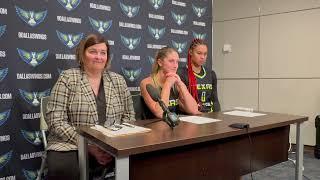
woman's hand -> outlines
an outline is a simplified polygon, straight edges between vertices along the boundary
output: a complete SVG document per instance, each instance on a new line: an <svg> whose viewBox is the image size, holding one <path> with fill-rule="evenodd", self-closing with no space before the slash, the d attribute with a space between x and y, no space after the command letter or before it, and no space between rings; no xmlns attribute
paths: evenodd
<svg viewBox="0 0 320 180"><path fill-rule="evenodd" d="M168 73L165 75L166 79L165 83L171 84L170 85L171 88L174 84L177 84L182 83L182 82L178 74L174 73Z"/></svg>
<svg viewBox="0 0 320 180"><path fill-rule="evenodd" d="M89 153L95 157L98 163L102 165L106 165L111 162L112 162L113 158L110 154L104 151L98 147L94 145L88 145L88 149Z"/></svg>

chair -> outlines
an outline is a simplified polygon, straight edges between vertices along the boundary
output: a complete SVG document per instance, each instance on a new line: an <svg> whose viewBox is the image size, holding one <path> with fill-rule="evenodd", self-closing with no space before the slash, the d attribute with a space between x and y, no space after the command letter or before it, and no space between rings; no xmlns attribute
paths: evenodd
<svg viewBox="0 0 320 180"><path fill-rule="evenodd" d="M143 97L142 97L139 92L138 94L132 94L133 105L134 107L135 114L135 118L138 120L143 120L155 118L155 117L151 111L149 109L145 103Z"/></svg>
<svg viewBox="0 0 320 180"><path fill-rule="evenodd" d="M44 148L44 152L42 157L41 166L38 172L37 179L35 180L41 180L42 175L46 165L46 160L47 154L46 150L47 146L46 132L48 129L48 127L45 119L46 113L46 109L49 98L49 96L45 97L43 97L41 98L40 111L40 128L42 136L43 146Z"/></svg>

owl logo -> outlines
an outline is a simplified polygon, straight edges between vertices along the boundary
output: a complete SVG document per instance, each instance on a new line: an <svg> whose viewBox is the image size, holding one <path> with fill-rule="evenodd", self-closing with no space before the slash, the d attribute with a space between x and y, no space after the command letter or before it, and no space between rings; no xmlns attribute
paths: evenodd
<svg viewBox="0 0 320 180"><path fill-rule="evenodd" d="M133 38L128 38L124 36L120 35L121 37L121 41L125 47L126 47L131 50L135 49L140 43L140 41L141 37Z"/></svg>
<svg viewBox="0 0 320 180"><path fill-rule="evenodd" d="M136 80L140 77L142 69L143 68L135 69L129 69L121 68L122 70L123 75L127 78L125 79L127 79L132 82Z"/></svg>
<svg viewBox="0 0 320 180"><path fill-rule="evenodd" d="M135 17L139 12L140 6L132 6L126 5L120 2L120 5L122 12L130 18Z"/></svg>
<svg viewBox="0 0 320 180"><path fill-rule="evenodd" d="M165 33L166 28L165 27L160 29L151 27L152 26L148 26L148 31L153 38L157 40L158 40L163 37L163 36Z"/></svg>
<svg viewBox="0 0 320 180"><path fill-rule="evenodd" d="M57 0L66 10L71 11L78 7L78 6L81 2L81 0Z"/></svg>
<svg viewBox="0 0 320 180"><path fill-rule="evenodd" d="M29 131L21 130L21 132L24 138L30 143L37 146L41 144L42 143L41 138L42 140L42 135L40 131Z"/></svg>
<svg viewBox="0 0 320 180"><path fill-rule="evenodd" d="M24 169L22 169L23 174L26 179L27 180L36 180L37 176L38 176L38 171L31 171Z"/></svg>
<svg viewBox="0 0 320 180"><path fill-rule="evenodd" d="M175 49L178 49L176 50L180 53L184 51L184 50L187 46L187 42L179 43L172 40L172 44Z"/></svg>
<svg viewBox="0 0 320 180"><path fill-rule="evenodd" d="M163 6L164 2L164 0L149 0L149 2L153 7L156 11L157 10Z"/></svg>
<svg viewBox="0 0 320 180"><path fill-rule="evenodd" d="M17 48L18 53L22 60L33 67L35 67L39 65L46 60L47 56L48 56L49 50L47 50L40 52L32 52L34 51L29 52L22 49Z"/></svg>
<svg viewBox="0 0 320 180"><path fill-rule="evenodd" d="M6 77L8 73L8 68L2 68L4 69L0 69L0 83L3 79L4 81L5 76Z"/></svg>
<svg viewBox="0 0 320 180"><path fill-rule="evenodd" d="M180 26L181 25L185 23L187 15L185 14L182 15L174 13L172 10L171 13L173 19L176 23L177 24Z"/></svg>
<svg viewBox="0 0 320 180"><path fill-rule="evenodd" d="M0 155L0 170L8 164L11 159L13 151L12 150L2 155Z"/></svg>
<svg viewBox="0 0 320 180"><path fill-rule="evenodd" d="M192 6L193 11L196 15L197 16L200 18L201 17L205 14L206 10L206 7L203 8L195 6L193 3Z"/></svg>
<svg viewBox="0 0 320 180"><path fill-rule="evenodd" d="M28 92L21 89L19 89L19 92L22 98L29 104L36 107L40 105L40 99L45 96L49 96L50 92L50 89L48 89L42 92Z"/></svg>
<svg viewBox="0 0 320 180"><path fill-rule="evenodd" d="M66 46L71 49L79 44L81 40L83 37L83 33L75 34L67 34L60 32L57 30L56 31L57 35L60 41Z"/></svg>
<svg viewBox="0 0 320 180"><path fill-rule="evenodd" d="M112 20L108 21L102 21L94 19L90 17L89 16L89 20L92 27L101 34L102 34L108 31L112 25Z"/></svg>
<svg viewBox="0 0 320 180"><path fill-rule="evenodd" d="M5 33L6 29L6 25L2 25L1 27L0 25L0 37Z"/></svg>
<svg viewBox="0 0 320 180"><path fill-rule="evenodd" d="M8 111L0 112L0 126L2 126L8 119L10 115L11 110L6 110Z"/></svg>
<svg viewBox="0 0 320 180"><path fill-rule="evenodd" d="M58 74L60 75L64 70L59 68L57 68Z"/></svg>
<svg viewBox="0 0 320 180"><path fill-rule="evenodd" d="M148 57L148 61L150 64L154 64L155 59L153 57L149 56Z"/></svg>
<svg viewBox="0 0 320 180"><path fill-rule="evenodd" d="M207 34L205 33L197 33L193 31L193 37L196 39L200 39L204 40L205 39Z"/></svg>
<svg viewBox="0 0 320 180"><path fill-rule="evenodd" d="M32 27L34 27L43 22L46 17L47 13L47 10L43 11L36 12L34 11L27 11L22 9L17 6L15 6L16 12L19 17L26 23Z"/></svg>

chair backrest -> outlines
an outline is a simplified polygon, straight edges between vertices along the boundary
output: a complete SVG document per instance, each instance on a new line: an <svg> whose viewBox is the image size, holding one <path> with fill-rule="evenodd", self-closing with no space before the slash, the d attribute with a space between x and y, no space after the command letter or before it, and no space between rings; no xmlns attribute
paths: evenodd
<svg viewBox="0 0 320 180"><path fill-rule="evenodd" d="M138 120L143 120L155 118L155 117L151 111L149 109L145 103L143 98L140 94L133 94L132 97L133 103L135 114L135 118Z"/></svg>
<svg viewBox="0 0 320 180"><path fill-rule="evenodd" d="M45 96L47 97L43 97L41 98L40 113L40 130L45 130L45 132L48 128L45 118L46 118L46 109L49 98L49 96Z"/></svg>

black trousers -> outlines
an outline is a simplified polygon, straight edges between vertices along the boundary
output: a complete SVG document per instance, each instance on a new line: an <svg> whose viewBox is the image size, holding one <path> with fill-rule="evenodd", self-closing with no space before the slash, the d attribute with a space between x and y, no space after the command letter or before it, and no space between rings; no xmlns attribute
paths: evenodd
<svg viewBox="0 0 320 180"><path fill-rule="evenodd" d="M80 179L80 175L78 157L78 151L48 151L47 154L48 173L47 176L49 180L78 180ZM91 179L94 177L101 176L101 175L108 167L108 171L112 171L114 166L114 162L105 166L100 165L92 155L88 154L89 158L89 178Z"/></svg>

